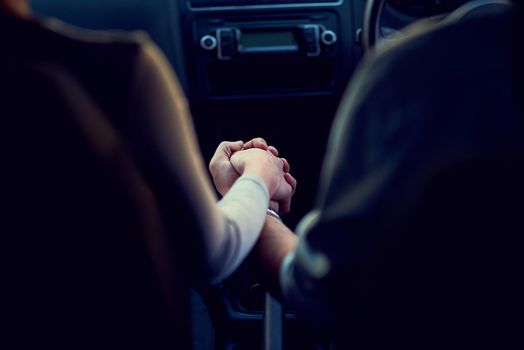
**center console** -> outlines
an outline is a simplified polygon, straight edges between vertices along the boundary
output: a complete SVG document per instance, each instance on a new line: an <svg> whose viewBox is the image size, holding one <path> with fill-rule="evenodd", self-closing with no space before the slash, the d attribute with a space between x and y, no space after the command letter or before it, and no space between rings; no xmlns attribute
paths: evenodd
<svg viewBox="0 0 524 350"><path fill-rule="evenodd" d="M316 193L329 130L342 93L356 64L360 58L360 49L356 43L356 25L353 6L362 1L338 0L180 0L184 47L184 55L188 85L187 91L201 149L208 160L211 156L217 144L224 140L248 140L256 136L264 137L290 161L293 175L299 180L299 186L293 198L292 212L284 217L285 222L291 229L312 208ZM243 267L220 287L220 294L211 308L217 318L215 324L218 340L227 349L251 348L259 339L264 301L264 290L258 283L253 271ZM285 348L309 349L307 340L293 315L286 312L284 326L286 333Z"/></svg>
<svg viewBox="0 0 524 350"><path fill-rule="evenodd" d="M351 50L354 30L351 25L350 11L342 1L324 0L190 0L187 4L187 23L185 36L191 53L189 64L194 84L192 90L198 96L209 99L254 96L266 96L302 94L333 94L339 89L342 81L347 81L352 65L352 56Z"/></svg>

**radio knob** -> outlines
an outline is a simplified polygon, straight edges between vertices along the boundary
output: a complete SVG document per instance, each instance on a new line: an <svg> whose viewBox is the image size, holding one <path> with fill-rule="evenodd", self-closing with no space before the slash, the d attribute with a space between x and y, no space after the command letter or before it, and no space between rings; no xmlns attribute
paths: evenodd
<svg viewBox="0 0 524 350"><path fill-rule="evenodd" d="M321 40L324 45L328 46L332 45L337 42L337 37L336 33L330 30L326 30L322 32L321 36Z"/></svg>
<svg viewBox="0 0 524 350"><path fill-rule="evenodd" d="M217 46L217 40L214 36L210 35L205 35L201 38L200 43L200 45L204 50L209 51L214 50Z"/></svg>

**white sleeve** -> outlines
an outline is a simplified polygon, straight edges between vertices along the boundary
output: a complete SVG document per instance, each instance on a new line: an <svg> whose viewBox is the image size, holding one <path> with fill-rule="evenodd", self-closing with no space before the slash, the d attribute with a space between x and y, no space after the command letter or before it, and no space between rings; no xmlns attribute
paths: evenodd
<svg viewBox="0 0 524 350"><path fill-rule="evenodd" d="M214 240L216 243L210 249L210 262L213 273L212 284L218 283L231 274L241 263L249 253L257 241L266 218L266 211L269 201L269 193L265 184L260 178L253 176L242 176L235 183L229 191L218 204L219 210L224 220L223 221L221 236L221 240Z"/></svg>

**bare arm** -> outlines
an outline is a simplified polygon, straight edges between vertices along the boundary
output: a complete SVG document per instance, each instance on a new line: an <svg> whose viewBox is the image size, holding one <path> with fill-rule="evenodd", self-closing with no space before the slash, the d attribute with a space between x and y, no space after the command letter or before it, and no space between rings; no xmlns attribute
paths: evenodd
<svg viewBox="0 0 524 350"><path fill-rule="evenodd" d="M261 234L254 251L257 266L261 274L271 293L281 300L282 296L280 285L280 270L285 257L295 248L298 241L298 237L281 221L273 217L268 215Z"/></svg>

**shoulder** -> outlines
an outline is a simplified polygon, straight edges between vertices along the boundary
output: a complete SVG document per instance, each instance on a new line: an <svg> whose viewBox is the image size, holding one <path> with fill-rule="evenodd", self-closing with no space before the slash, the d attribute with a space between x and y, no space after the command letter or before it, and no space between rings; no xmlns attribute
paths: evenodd
<svg viewBox="0 0 524 350"><path fill-rule="evenodd" d="M104 54L120 55L126 57L133 57L144 53L147 47L154 45L148 34L142 31L119 31L115 30L109 31L93 30L77 27L66 23L54 18L44 18L37 21L44 31L46 31L49 36L53 37L56 41L75 49L82 51L84 50L91 55Z"/></svg>
<svg viewBox="0 0 524 350"><path fill-rule="evenodd" d="M43 33L45 44L55 45L54 52L58 59L71 66L74 71L82 75L84 80L96 80L95 84L99 84L101 79L108 85L117 85L122 92L122 87L132 88L137 81L157 72L162 67L167 63L161 51L151 39L147 33L142 31L105 31L80 28L63 22L54 18L46 18L38 21Z"/></svg>
<svg viewBox="0 0 524 350"><path fill-rule="evenodd" d="M505 13L480 17L454 23L444 23L427 29L410 31L405 37L394 42L385 44L369 54L357 70L340 105L336 122L340 139L348 135L348 131L358 131L358 135L363 135L364 126L370 126L371 134L376 135L381 126L387 127L388 121L398 127L408 120L425 121L444 115L454 118L458 112L457 106L466 105L465 101L484 99L496 104L497 98L500 102L510 96L512 67L512 13Z"/></svg>
<svg viewBox="0 0 524 350"><path fill-rule="evenodd" d="M113 64L115 69L118 67L124 67L131 68L138 76L141 72L150 73L155 72L158 68L168 64L162 52L146 32L138 30L132 31L109 31L91 30L73 26L56 19L46 19L43 25L49 30L59 35L73 47L77 47L88 56L92 56L96 59L107 64Z"/></svg>
<svg viewBox="0 0 524 350"><path fill-rule="evenodd" d="M456 23L447 23L427 30L411 33L403 39L383 47L367 56L355 74L340 105L333 125L324 166L321 185L323 195L319 203L329 205L339 212L345 212L328 203L347 203L345 194L351 192L364 178L377 184L393 179L394 162L411 161L417 157L428 162L430 149L437 148L443 139L447 139L450 147L463 141L471 127L473 118L477 118L476 125L492 125L494 114L489 111L501 111L501 106L506 106L507 118L512 118L511 107L511 80L508 76L511 72L511 14L501 14L478 18ZM479 124L479 117L486 123Z"/></svg>
<svg viewBox="0 0 524 350"><path fill-rule="evenodd" d="M488 74L498 74L507 69L511 59L511 39L512 13L508 12L491 15L487 15L456 22L444 22L428 29L417 26L408 29L404 38L392 43L387 43L368 56L361 68L362 74L365 78L365 84L372 86L374 90L382 90L389 89L397 99L399 94L405 96L413 96L435 90L435 86L452 83L457 84L469 84L471 80L478 79L480 73L484 78Z"/></svg>

